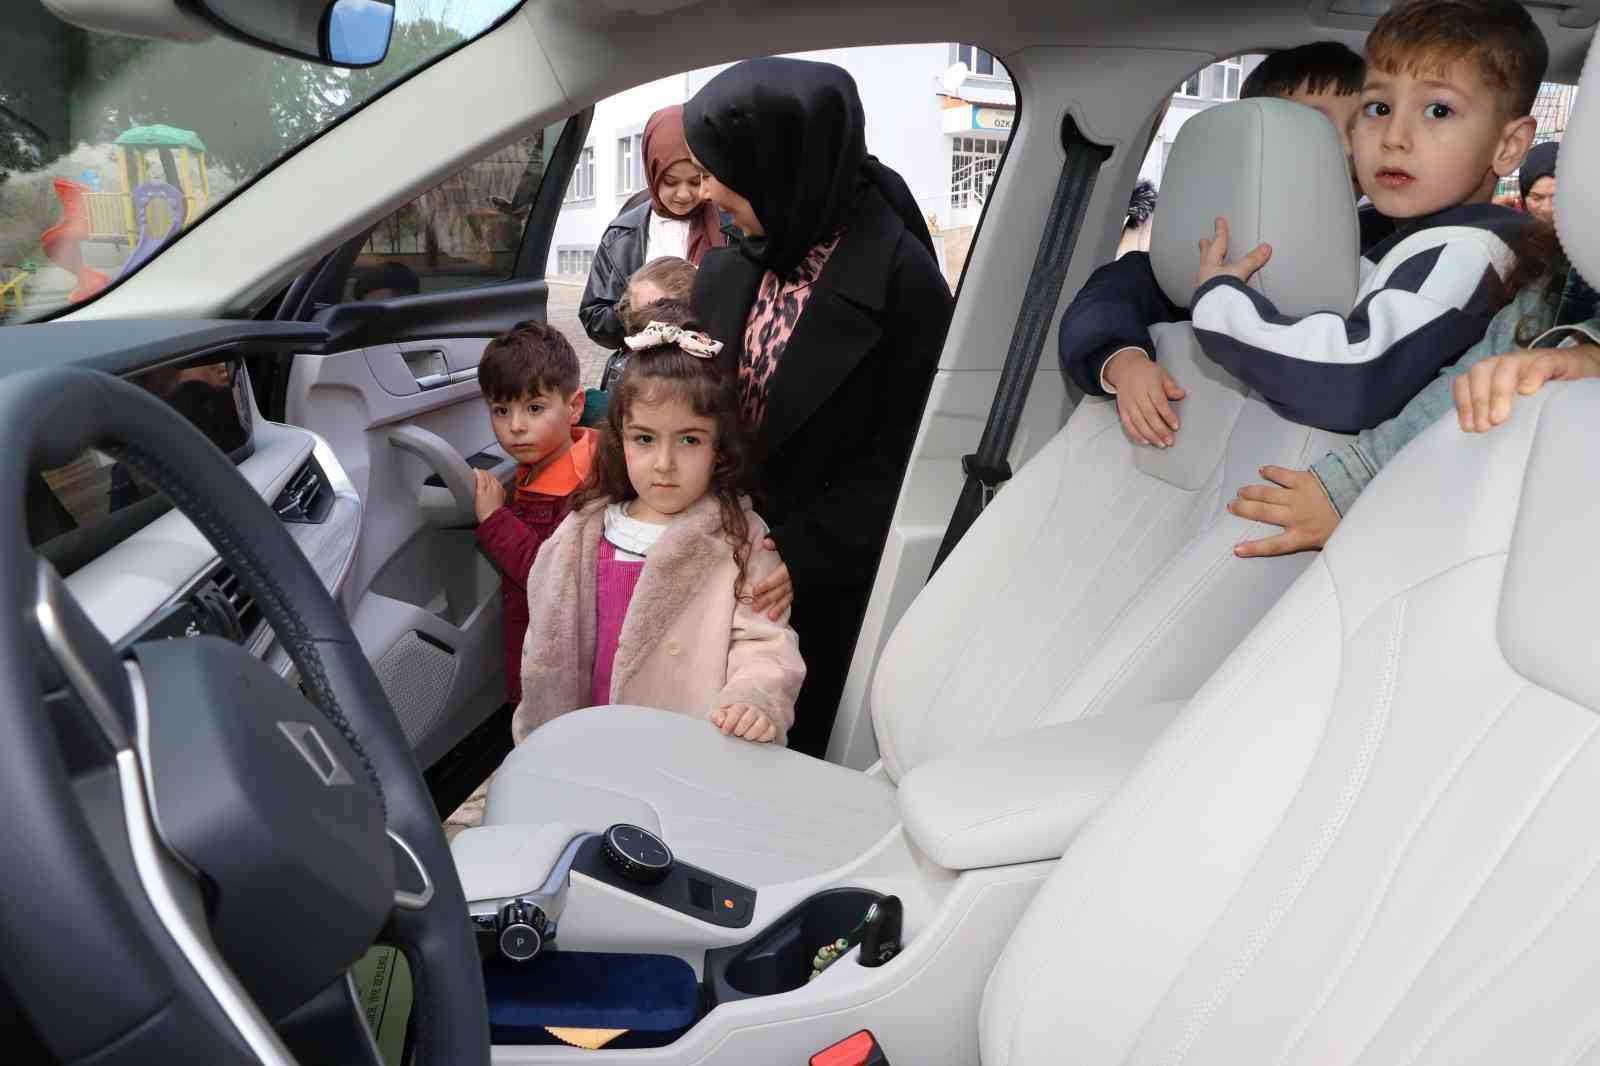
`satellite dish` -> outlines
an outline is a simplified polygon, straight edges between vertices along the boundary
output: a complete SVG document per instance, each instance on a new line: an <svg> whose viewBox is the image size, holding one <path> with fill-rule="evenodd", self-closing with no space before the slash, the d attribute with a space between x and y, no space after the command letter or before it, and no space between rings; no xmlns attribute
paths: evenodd
<svg viewBox="0 0 1600 1066"><path fill-rule="evenodd" d="M966 81L970 73L969 68L965 62L957 62L949 67L942 75L941 82L944 89L951 94L959 91Z"/></svg>

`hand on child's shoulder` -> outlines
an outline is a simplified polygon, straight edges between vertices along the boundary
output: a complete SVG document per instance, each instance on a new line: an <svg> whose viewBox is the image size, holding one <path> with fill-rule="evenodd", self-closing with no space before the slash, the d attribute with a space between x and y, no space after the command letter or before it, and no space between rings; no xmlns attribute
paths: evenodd
<svg viewBox="0 0 1600 1066"><path fill-rule="evenodd" d="M504 485L489 472L475 469L475 513L479 523L484 522L506 503L506 491Z"/></svg>
<svg viewBox="0 0 1600 1066"><path fill-rule="evenodd" d="M758 613L765 613L770 621L778 622L793 603L793 581L787 566L782 560L776 543L770 535L762 538L756 554L772 556L761 561L773 568L753 587L751 609ZM760 573L765 566L753 568L753 572Z"/></svg>
<svg viewBox="0 0 1600 1066"><path fill-rule="evenodd" d="M711 709L707 720L726 736L733 736L755 743L771 743L777 738L777 726L767 714L753 705L745 703L737 703Z"/></svg>

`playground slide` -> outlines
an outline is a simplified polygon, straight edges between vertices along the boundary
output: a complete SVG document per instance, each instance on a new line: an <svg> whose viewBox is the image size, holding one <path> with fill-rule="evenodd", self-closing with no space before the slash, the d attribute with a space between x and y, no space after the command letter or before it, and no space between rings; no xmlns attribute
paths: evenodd
<svg viewBox="0 0 1600 1066"><path fill-rule="evenodd" d="M83 198L90 190L88 186L70 180L58 178L53 183L55 191L63 206L63 220L42 233L41 242L45 256L58 265L76 275L77 284L68 299L74 303L90 298L106 286L110 280L107 275L85 265L81 244L90 231L87 205Z"/></svg>
<svg viewBox="0 0 1600 1066"><path fill-rule="evenodd" d="M134 213L138 221L138 239L129 257L117 275L118 279L134 271L159 250L172 238L182 231L187 221L187 202L182 192L173 185L163 182L147 182L136 187L132 195ZM167 230L159 236L151 232L149 209L151 202L159 198L166 203L170 220Z"/></svg>

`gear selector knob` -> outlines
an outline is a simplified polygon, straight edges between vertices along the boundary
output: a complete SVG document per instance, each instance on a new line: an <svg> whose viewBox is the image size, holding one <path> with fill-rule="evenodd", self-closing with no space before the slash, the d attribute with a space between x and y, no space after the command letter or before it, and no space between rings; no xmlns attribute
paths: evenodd
<svg viewBox="0 0 1600 1066"><path fill-rule="evenodd" d="M550 924L543 910L527 900L515 899L505 904L498 913L496 925L497 940L501 954L511 961L522 963L534 960L543 949L550 932Z"/></svg>

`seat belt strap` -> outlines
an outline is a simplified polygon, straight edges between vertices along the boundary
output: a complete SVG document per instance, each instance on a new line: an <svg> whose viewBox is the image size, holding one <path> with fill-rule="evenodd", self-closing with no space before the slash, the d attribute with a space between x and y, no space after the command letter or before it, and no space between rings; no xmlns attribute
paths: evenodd
<svg viewBox="0 0 1600 1066"><path fill-rule="evenodd" d="M1069 115L1063 126L1065 159L1024 294L995 396L976 452L961 458L966 480L932 567L936 571L1004 482L1013 475L1007 460L1045 341L1049 333L1066 274L1101 167L1110 156L1111 149L1088 140Z"/></svg>

